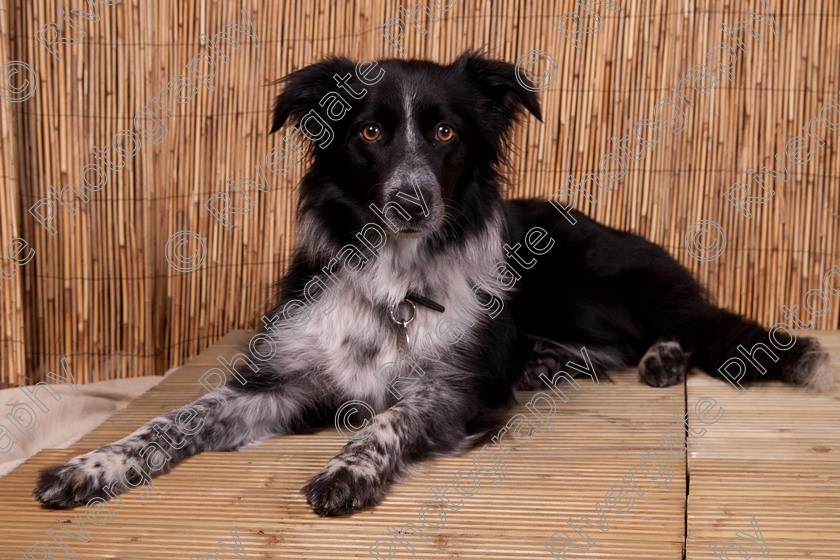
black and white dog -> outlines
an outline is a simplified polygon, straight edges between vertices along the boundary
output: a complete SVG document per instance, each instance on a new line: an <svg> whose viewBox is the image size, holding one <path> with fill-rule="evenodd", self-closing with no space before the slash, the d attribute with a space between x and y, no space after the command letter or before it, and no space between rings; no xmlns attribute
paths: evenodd
<svg viewBox="0 0 840 560"><path fill-rule="evenodd" d="M682 382L688 367L696 366L712 374L743 344L768 371L762 376L756 366L741 372L743 382L774 379L825 389L832 384L832 370L815 340L774 333L788 349L771 355L766 328L710 304L691 274L660 248L635 235L600 225L576 212L573 225L545 200L502 200L503 180L512 127L525 110L542 119L537 96L517 79L513 65L468 52L448 66L424 61L328 59L288 75L274 110L272 132L291 120L309 132L311 164L300 185L297 221L300 239L288 272L280 284L280 298L246 360L239 360L236 380L178 410L157 417L127 437L42 472L34 496L49 507L74 507L96 497L111 497L199 452L238 450L276 435L300 433L331 423L337 409L347 401L365 401L378 413L367 438L349 442L303 489L309 504L319 515L345 515L382 501L388 483L413 463L432 456L462 454L492 430L515 401L514 390L538 387L540 373L549 375L571 359L600 371L638 364L640 380L657 387ZM188 434L182 426L185 415L194 423Z"/></svg>

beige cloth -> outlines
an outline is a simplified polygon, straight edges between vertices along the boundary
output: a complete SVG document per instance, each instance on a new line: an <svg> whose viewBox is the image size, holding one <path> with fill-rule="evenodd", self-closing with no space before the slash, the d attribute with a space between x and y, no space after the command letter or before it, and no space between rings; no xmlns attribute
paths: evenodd
<svg viewBox="0 0 840 560"><path fill-rule="evenodd" d="M49 411L45 412L33 403L20 387L0 390L0 425L19 439L6 453L0 454L0 477L5 476L28 458L44 448L67 448L150 388L159 383L172 369L162 376L154 376L113 380L77 385L78 394L74 397L72 386L59 383L50 385L62 399L58 401L43 387L38 391L37 396ZM35 426L29 431L32 441L15 428L7 416L18 402L25 404L35 411L36 419ZM22 424L29 421L24 407L18 407L17 414ZM8 445L9 441L3 438L0 445Z"/></svg>

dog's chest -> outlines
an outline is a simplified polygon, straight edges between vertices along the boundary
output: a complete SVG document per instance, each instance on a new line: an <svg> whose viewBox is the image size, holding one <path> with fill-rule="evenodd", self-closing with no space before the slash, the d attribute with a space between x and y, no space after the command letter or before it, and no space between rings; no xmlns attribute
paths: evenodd
<svg viewBox="0 0 840 560"><path fill-rule="evenodd" d="M398 375L407 375L412 366L398 354L399 328L389 315L391 307L404 299L411 290L444 306L444 313L417 304L414 318L406 327L412 361L418 363L423 376L431 376L452 361L451 357L462 345L475 343L474 330L476 325L489 319L473 294L474 282L488 273L493 263L491 254L485 254L473 262L465 262L462 254L439 255L434 262L417 262L409 249L398 250L386 248L374 265L358 273L339 276L341 284L333 283L296 328L286 350L292 353L298 368L317 372L341 399L362 399L379 409L396 396L388 390L388 383ZM411 388L401 383L396 389L403 395L411 392ZM416 368L411 375L415 378L419 372Z"/></svg>

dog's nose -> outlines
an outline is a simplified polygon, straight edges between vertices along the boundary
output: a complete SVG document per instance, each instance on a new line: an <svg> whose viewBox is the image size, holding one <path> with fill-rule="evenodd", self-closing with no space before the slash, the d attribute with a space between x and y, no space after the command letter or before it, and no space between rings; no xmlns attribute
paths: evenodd
<svg viewBox="0 0 840 560"><path fill-rule="evenodd" d="M398 202L408 215L409 219L406 221L415 222L423 220L428 215L428 209L424 206L415 202L402 199L398 199L394 201Z"/></svg>
<svg viewBox="0 0 840 560"><path fill-rule="evenodd" d="M391 202L398 204L401 209L401 218L408 222L418 222L428 217L431 209L430 205L434 199L433 195L429 189L421 187L415 183L408 182L392 194L389 198Z"/></svg>

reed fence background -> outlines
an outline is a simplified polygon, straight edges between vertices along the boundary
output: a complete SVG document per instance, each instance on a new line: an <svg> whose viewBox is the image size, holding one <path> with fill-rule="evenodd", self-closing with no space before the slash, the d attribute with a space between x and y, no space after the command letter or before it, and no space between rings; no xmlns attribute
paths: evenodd
<svg viewBox="0 0 840 560"><path fill-rule="evenodd" d="M62 22L57 10L86 9L85 1L0 0L0 62L23 59L37 71L41 83L32 98L19 104L0 99L0 178L0 265L11 270L2 249L14 236L26 239L37 254L9 280L0 279L2 381L8 385L39 381L66 356L78 382L157 374L192 357L231 329L255 326L275 280L282 273L294 241L293 206L301 165L281 177L267 172L272 191L253 194L256 204L251 213L233 218L238 230L225 230L202 205L216 191L232 192L225 179L248 177L282 136L267 136L269 107L278 90L269 82L330 54L381 59L401 56L377 31L387 20L398 16L399 3L392 0L239 2L126 0L110 6L98 0L99 23L73 18L86 33L78 44L59 47L64 59L56 60L33 36L45 22ZM721 197L726 186L745 178L747 167L774 166L773 156L840 90L840 8L835 0L794 2L768 0L780 30L777 37L758 24L762 36L738 60L733 81L722 80L687 110L686 129L677 137L664 129L661 141L596 205L581 202L577 206L605 223L633 231L661 244L698 275L718 303L769 324L782 319L780 305L800 305L806 291L822 287L823 272L840 262L840 162L836 133L816 127L826 142L804 166L789 166L793 177L788 183L773 182L777 194L748 221ZM553 24L562 13L577 9L572 1L458 1L435 23L419 12L426 36L409 27L403 43L409 55L447 63L468 48L485 48L490 55L513 62L525 52L540 48L557 61L556 82L541 94L545 123L529 118L517 132L510 195L548 197L568 176L597 171L598 158L613 150L609 137L629 133L636 120L652 116L653 107L723 35L719 24L733 25L763 8L758 1L621 1L619 14L590 1L604 22L597 34L582 36L583 48L575 49ZM232 30L241 45L219 69L212 93L203 87L167 121L168 135L158 146L145 139L137 155L72 216L60 209L53 238L26 211L53 186L59 188L77 179L80 169L92 160L89 147L106 145L198 53L208 51L199 34L215 35L228 22L243 24L240 8L246 7L259 36L259 46ZM699 219L714 219L726 230L728 247L718 260L702 263L690 258L682 243L687 228ZM175 271L163 257L167 238L187 228L206 238L207 258L201 269L187 273ZM831 311L816 321L818 329L840 327L840 299L833 297ZM577 7L585 25L592 20Z"/></svg>

